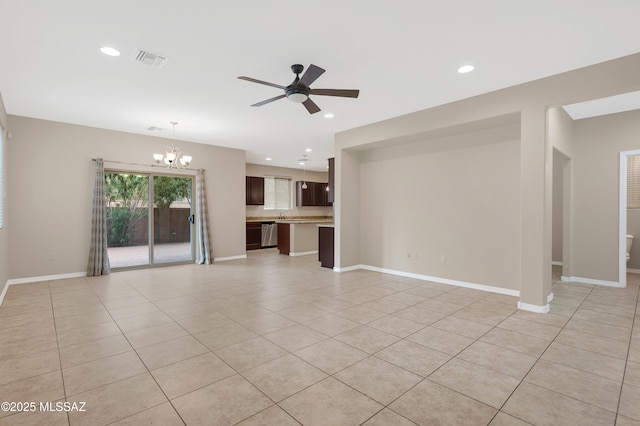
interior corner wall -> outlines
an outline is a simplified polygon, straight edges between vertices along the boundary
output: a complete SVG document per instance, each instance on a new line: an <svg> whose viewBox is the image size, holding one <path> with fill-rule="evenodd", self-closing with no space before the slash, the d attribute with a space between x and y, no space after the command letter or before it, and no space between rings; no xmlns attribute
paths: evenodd
<svg viewBox="0 0 640 426"><path fill-rule="evenodd" d="M640 149L640 110L639 110L574 121L574 155L572 159L573 180L572 209L572 276L617 283L619 279L619 223L619 152Z"/></svg>
<svg viewBox="0 0 640 426"><path fill-rule="evenodd" d="M570 161L573 151L573 128L574 122L562 107L548 108L548 117L547 121L549 145L553 148L553 174L552 217L552 261L562 263L563 269L563 275L571 270L570 240L571 222L570 209L571 175L567 175L568 167L567 161Z"/></svg>
<svg viewBox="0 0 640 426"><path fill-rule="evenodd" d="M552 207L553 211L552 216L552 261L557 264L563 262L563 204L563 189L564 157L556 150L554 150L553 161L553 196Z"/></svg>
<svg viewBox="0 0 640 426"><path fill-rule="evenodd" d="M338 149L335 154L335 172L336 190L334 208L334 220L336 231L336 237L340 239L335 245L335 268L343 269L360 265L360 234L361 230L360 221L360 185L360 152L347 149Z"/></svg>
<svg viewBox="0 0 640 426"><path fill-rule="evenodd" d="M520 163L519 124L500 128L361 152L360 177L360 231L361 263L380 268L519 291L519 252L513 248L520 246Z"/></svg>
<svg viewBox="0 0 640 426"><path fill-rule="evenodd" d="M0 197L4 197L5 213L4 227L0 231L0 295L2 295L7 282L10 278L9 273L9 219L7 215L7 210L6 205L10 200L5 196L7 192L6 187L9 180L7 177L8 162L7 158L8 154L8 119L1 94L0 95L0 127L2 132L3 144L3 149L4 151L2 156L5 160L4 167L4 182L5 184L4 193L0 192Z"/></svg>
<svg viewBox="0 0 640 426"><path fill-rule="evenodd" d="M91 213L95 168L92 158L100 157L104 159L106 168L110 166L108 160L130 163L152 164L152 153L164 149L171 142L167 139L9 115L8 119L12 137L8 152L9 173L8 180L8 211L11 222L11 250L9 254L10 279L26 278L84 272L86 268L90 241ZM193 156L192 168L205 168L206 184L213 256L217 258L245 255L244 190L245 186L245 151L177 141L183 151ZM169 171L165 169L152 169L158 172Z"/></svg>
<svg viewBox="0 0 640 426"><path fill-rule="evenodd" d="M289 177L293 180L292 197L293 206L291 210L284 212L288 216L333 216L333 211L332 207L327 207L305 206L300 207L296 206L295 195L296 197L295 182L306 180L310 182L328 182L328 172L305 171L301 169L278 167L246 163L246 176L272 176ZM246 205L246 217L273 217L280 215L280 210L265 210L263 206L252 206Z"/></svg>

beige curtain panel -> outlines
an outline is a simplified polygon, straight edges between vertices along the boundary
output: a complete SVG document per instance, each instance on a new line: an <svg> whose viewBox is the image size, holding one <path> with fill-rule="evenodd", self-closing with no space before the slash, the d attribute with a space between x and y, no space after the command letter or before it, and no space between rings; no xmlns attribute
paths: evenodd
<svg viewBox="0 0 640 426"><path fill-rule="evenodd" d="M197 173L196 180L196 202L197 224L197 240L199 256L196 263L201 264L211 264L212 262L210 243L209 220L208 221L207 203L205 187L205 179L204 170L200 169Z"/></svg>
<svg viewBox="0 0 640 426"><path fill-rule="evenodd" d="M91 241L87 271L87 276L95 276L106 275L110 273L110 265L108 256L107 245L106 210L104 188L104 167L103 160L99 158L94 160L96 167L96 173L94 185L94 189L92 217Z"/></svg>

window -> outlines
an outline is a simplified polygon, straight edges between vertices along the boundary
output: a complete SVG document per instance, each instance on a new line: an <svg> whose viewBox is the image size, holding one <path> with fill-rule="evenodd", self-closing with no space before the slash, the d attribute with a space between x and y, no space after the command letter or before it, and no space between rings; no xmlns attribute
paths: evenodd
<svg viewBox="0 0 640 426"><path fill-rule="evenodd" d="M264 181L264 209L271 209L286 210L291 209L291 178L286 178L269 176L265 176Z"/></svg>
<svg viewBox="0 0 640 426"><path fill-rule="evenodd" d="M629 156L627 159L627 209L640 209L640 156Z"/></svg>
<svg viewBox="0 0 640 426"><path fill-rule="evenodd" d="M4 228L4 198L5 194L4 181L4 172L3 168L4 164L4 156L3 158L4 150L3 134L3 130L0 126L0 229Z"/></svg>

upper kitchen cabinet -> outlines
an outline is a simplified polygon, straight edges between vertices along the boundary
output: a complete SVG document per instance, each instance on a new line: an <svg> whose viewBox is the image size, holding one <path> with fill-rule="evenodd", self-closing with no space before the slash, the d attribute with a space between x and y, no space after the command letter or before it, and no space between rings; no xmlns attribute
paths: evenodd
<svg viewBox="0 0 640 426"><path fill-rule="evenodd" d="M327 183L312 182L306 181L307 188L303 190L302 185L306 182L300 181L296 181L296 206L328 206L330 205L327 200Z"/></svg>
<svg viewBox="0 0 640 426"><path fill-rule="evenodd" d="M246 176L246 205L264 205L264 178L260 177Z"/></svg>
<svg viewBox="0 0 640 426"><path fill-rule="evenodd" d="M328 183L327 200L328 204L333 204L335 200L335 158L328 158Z"/></svg>

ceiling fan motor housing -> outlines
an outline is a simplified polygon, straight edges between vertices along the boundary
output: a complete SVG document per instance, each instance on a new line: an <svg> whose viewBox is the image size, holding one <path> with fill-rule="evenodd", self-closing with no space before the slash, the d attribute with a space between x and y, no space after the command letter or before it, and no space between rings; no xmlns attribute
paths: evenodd
<svg viewBox="0 0 640 426"><path fill-rule="evenodd" d="M309 96L310 90L309 88L303 86L299 86L295 84L286 87L285 92L288 99L292 101L297 103L301 103L307 100Z"/></svg>
<svg viewBox="0 0 640 426"><path fill-rule="evenodd" d="M300 64L293 64L291 68L296 77L292 84L286 87L285 90L286 95L289 100L296 103L301 103L307 100L310 93L310 89L303 85L299 85L298 83L300 79L299 74L303 72L304 66Z"/></svg>

